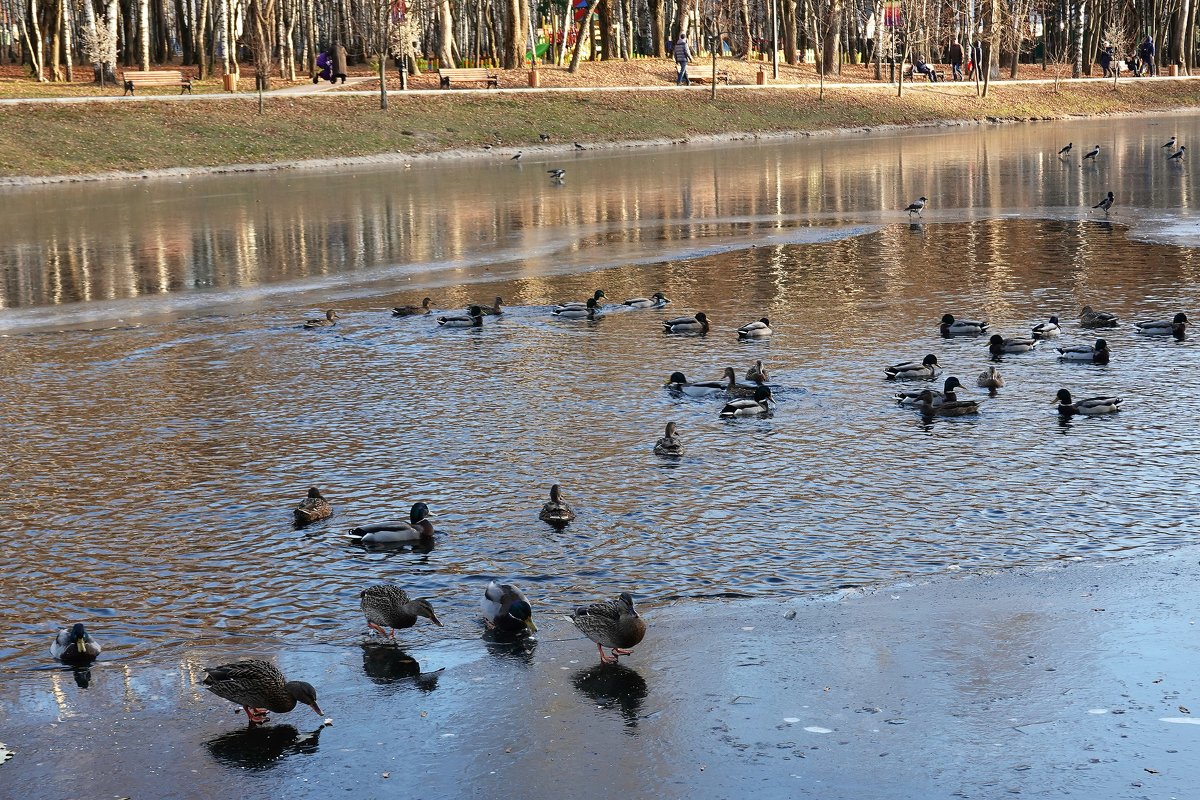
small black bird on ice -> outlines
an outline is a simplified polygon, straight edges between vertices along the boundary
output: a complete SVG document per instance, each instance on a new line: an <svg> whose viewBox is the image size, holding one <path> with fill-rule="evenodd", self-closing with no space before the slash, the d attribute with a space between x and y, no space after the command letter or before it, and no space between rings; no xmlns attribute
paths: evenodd
<svg viewBox="0 0 1200 800"><path fill-rule="evenodd" d="M1186 147L1181 145L1177 151L1168 156L1168 160L1176 161L1177 162L1181 162L1183 158L1185 153Z"/></svg>
<svg viewBox="0 0 1200 800"><path fill-rule="evenodd" d="M914 212L920 215L927 202L927 198L923 196L907 206L905 210L910 214L910 218Z"/></svg>
<svg viewBox="0 0 1200 800"><path fill-rule="evenodd" d="M539 140L542 142L546 142L550 141L551 137L549 134L543 133L539 133Z"/></svg>
<svg viewBox="0 0 1200 800"><path fill-rule="evenodd" d="M1096 209L1103 209L1106 215L1107 216L1114 201L1114 196L1113 192L1109 191L1106 197L1094 206L1091 208Z"/></svg>
<svg viewBox="0 0 1200 800"><path fill-rule="evenodd" d="M519 151L513 156L512 156L510 160L517 161L519 161L522 157L522 153L523 152Z"/></svg>
<svg viewBox="0 0 1200 800"><path fill-rule="evenodd" d="M551 177L552 181L561 182L564 178L566 171L567 170L560 168L547 170L547 172Z"/></svg>
<svg viewBox="0 0 1200 800"><path fill-rule="evenodd" d="M493 146L489 144L483 144L482 147L485 151L489 151L491 150Z"/></svg>
<svg viewBox="0 0 1200 800"><path fill-rule="evenodd" d="M583 145L575 141L574 145L574 149L578 151L581 151L586 149Z"/></svg>
<svg viewBox="0 0 1200 800"><path fill-rule="evenodd" d="M1074 143L1070 142L1058 151L1058 155L1061 156L1068 154L1073 148L1073 144Z"/></svg>
<svg viewBox="0 0 1200 800"><path fill-rule="evenodd" d="M1176 145L1177 138L1176 136L1172 136L1166 143L1161 146L1161 148L1172 148Z"/></svg>
<svg viewBox="0 0 1200 800"><path fill-rule="evenodd" d="M1101 147L1097 143L1083 158L1084 162L1089 159L1095 160L1100 152Z"/></svg>

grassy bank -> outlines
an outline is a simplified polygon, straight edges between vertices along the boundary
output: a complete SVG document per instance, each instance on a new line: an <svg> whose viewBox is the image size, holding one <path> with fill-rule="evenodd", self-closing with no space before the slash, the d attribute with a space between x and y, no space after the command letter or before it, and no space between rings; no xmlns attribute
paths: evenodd
<svg viewBox="0 0 1200 800"><path fill-rule="evenodd" d="M588 94L523 92L519 94L391 95L391 111L382 113L374 97L335 95L270 99L262 116L251 99L170 103L39 105L0 108L5 137L0 137L0 177L53 176L362 156L383 153L422 154L461 148L476 149L499 138L503 147L539 147L539 133L551 134L553 144L679 139L701 135L807 132L843 128L997 119L1028 119L1170 110L1200 105L1200 81L1130 80L1114 91L1108 82L1068 84L1056 94L1051 85L1009 84L994 86L987 100L978 99L969 85L918 85L897 99L891 86L828 90L822 102L815 90L721 89L713 102L706 91L605 92Z"/></svg>

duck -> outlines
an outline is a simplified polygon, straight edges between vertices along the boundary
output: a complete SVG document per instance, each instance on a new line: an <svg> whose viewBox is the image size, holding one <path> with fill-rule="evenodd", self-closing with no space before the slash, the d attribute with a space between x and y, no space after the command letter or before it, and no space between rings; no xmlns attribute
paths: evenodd
<svg viewBox="0 0 1200 800"><path fill-rule="evenodd" d="M430 306L432 302L431 298L425 297L422 302L422 306L411 306L413 305L393 307L392 312L393 316L403 316L426 315L430 314L432 310Z"/></svg>
<svg viewBox="0 0 1200 800"><path fill-rule="evenodd" d="M670 300L661 292L657 292L648 298L642 297L629 299L624 301L623 305L635 308L662 308L670 304Z"/></svg>
<svg viewBox="0 0 1200 800"><path fill-rule="evenodd" d="M597 645L601 661L605 663L616 663L621 655L630 655L633 648L644 639L647 627L645 622L635 609L633 597L629 592L623 592L615 599L576 608L567 618L576 628ZM611 656L604 652L605 646L611 650Z"/></svg>
<svg viewBox="0 0 1200 800"><path fill-rule="evenodd" d="M1001 388L1005 386L1005 380L995 366L989 366L977 377L977 386L993 390Z"/></svg>
<svg viewBox="0 0 1200 800"><path fill-rule="evenodd" d="M1099 338L1093 346L1079 346L1057 349L1061 360L1090 362L1100 364L1108 364L1110 353L1106 340Z"/></svg>
<svg viewBox="0 0 1200 800"><path fill-rule="evenodd" d="M483 319L483 311L479 306L473 305L468 310L467 316L438 317L437 322L440 327L481 327Z"/></svg>
<svg viewBox="0 0 1200 800"><path fill-rule="evenodd" d="M564 526L574 520L576 515L569 505L562 498L559 484L553 484L550 490L550 499L543 506L539 514L539 519L554 526Z"/></svg>
<svg viewBox="0 0 1200 800"><path fill-rule="evenodd" d="M267 661L254 659L204 669L206 676L200 683L217 696L241 705L251 724L261 724L267 721L267 712L284 713L292 711L299 702L313 709L320 717L324 715L317 702L317 692L311 684L301 681L287 681L279 669Z"/></svg>
<svg viewBox="0 0 1200 800"><path fill-rule="evenodd" d="M1081 414L1091 416L1112 413L1119 411L1122 400L1120 397L1110 396L1095 397L1074 401L1069 391L1065 388L1057 391L1056 398L1053 402L1058 406L1059 413L1065 415Z"/></svg>
<svg viewBox="0 0 1200 800"><path fill-rule="evenodd" d="M1030 352L1035 349L1039 341L1038 339L1013 337L1014 338L1005 338L996 333L989 338L989 352L994 358L1007 354L1018 354Z"/></svg>
<svg viewBox="0 0 1200 800"><path fill-rule="evenodd" d="M960 416L977 414L982 401L978 400L945 400L940 404L933 404L933 392L926 390L921 393L919 408L924 416Z"/></svg>
<svg viewBox="0 0 1200 800"><path fill-rule="evenodd" d="M757 386L753 398L741 398L732 400L724 406L719 415L720 418L729 418L760 415L770 411L769 405L772 401L770 388L766 386Z"/></svg>
<svg viewBox="0 0 1200 800"><path fill-rule="evenodd" d="M909 361L884 368L887 380L921 380L935 378L940 370L936 355L929 354L921 362Z"/></svg>
<svg viewBox="0 0 1200 800"><path fill-rule="evenodd" d="M503 302L501 297L497 295L494 300L493 304L489 305L480 303L477 307L479 307L483 315L503 315L502 301Z"/></svg>
<svg viewBox="0 0 1200 800"><path fill-rule="evenodd" d="M486 587L481 604L483 618L488 629L512 634L528 632L537 633L537 627L532 618L532 608L526 597L518 587L510 584L501 584L493 580Z"/></svg>
<svg viewBox="0 0 1200 800"><path fill-rule="evenodd" d="M557 304L553 310L556 312L574 308L581 309L588 307L587 301L568 301ZM603 300L606 299L606 293L601 289L597 289L593 294L590 300L594 301L595 308L599 308L603 307Z"/></svg>
<svg viewBox="0 0 1200 800"><path fill-rule="evenodd" d="M89 635L83 623L76 623L69 628L64 628L60 630L50 646L50 653L53 658L68 664L83 664L88 663L96 659L102 651L101 645Z"/></svg>
<svg viewBox="0 0 1200 800"><path fill-rule="evenodd" d="M677 436L677 425L674 421L666 424L665 435L657 440L654 447L654 453L659 456L668 457L682 457L684 453L683 444Z"/></svg>
<svg viewBox="0 0 1200 800"><path fill-rule="evenodd" d="M1057 316L1051 316L1047 322L1038 324L1032 327L1032 336L1036 339L1041 339L1050 338L1058 335L1061 330Z"/></svg>
<svg viewBox="0 0 1200 800"><path fill-rule="evenodd" d="M428 517L433 516L424 502L418 502L413 505L410 511L410 523L400 521L370 524L353 528L347 535L361 544L379 544L421 541L432 541L434 534L434 528Z"/></svg>
<svg viewBox="0 0 1200 800"><path fill-rule="evenodd" d="M310 319L305 321L303 325L304 329L313 329L325 327L334 326L340 317L335 310L331 309L326 311L324 318Z"/></svg>
<svg viewBox="0 0 1200 800"><path fill-rule="evenodd" d="M988 321L958 320L951 314L944 314L941 320L940 332L943 337L949 337L963 335L978 335L986 332L989 325Z"/></svg>
<svg viewBox="0 0 1200 800"><path fill-rule="evenodd" d="M1080 322L1082 327L1087 328L1099 328L1116 327L1119 323L1119 319L1116 315L1106 312L1096 311L1089 305L1082 308L1080 316Z"/></svg>
<svg viewBox="0 0 1200 800"><path fill-rule="evenodd" d="M664 330L667 333L695 333L704 334L708 332L709 328L709 323L707 317L703 312L699 312L692 317L677 317L663 322Z"/></svg>
<svg viewBox="0 0 1200 800"><path fill-rule="evenodd" d="M332 515L332 506L322 495L318 487L313 487L308 490L307 496L294 510L294 516L296 524L305 524L321 520Z"/></svg>
<svg viewBox="0 0 1200 800"><path fill-rule="evenodd" d="M1171 320L1154 320L1135 322L1136 332L1152 335L1173 335L1177 337L1183 336L1189 323L1186 313L1177 313Z"/></svg>
<svg viewBox="0 0 1200 800"><path fill-rule="evenodd" d="M673 391L680 392L690 397L700 397L728 390L729 383L726 379L710 381L689 382L683 373L676 371L671 374L669 380L663 385Z"/></svg>
<svg viewBox="0 0 1200 800"><path fill-rule="evenodd" d="M742 326L736 330L740 339L751 338L759 338L771 336L773 332L768 318L764 317L759 320Z"/></svg>
<svg viewBox="0 0 1200 800"><path fill-rule="evenodd" d="M748 386L737 384L736 371L731 367L726 367L723 373L723 379L726 383L724 390L727 395L734 397L753 397L758 387L764 384L756 384Z"/></svg>
<svg viewBox="0 0 1200 800"><path fill-rule="evenodd" d="M360 606L366 618L368 627L382 636L386 634L390 638L395 638L395 630L406 629L414 626L419 618L424 617L439 627L443 626L427 599L422 598L410 599L404 590L394 584L379 584L364 589L360 594ZM390 632L383 630L389 628Z"/></svg>
<svg viewBox="0 0 1200 800"><path fill-rule="evenodd" d="M572 320L584 320L593 321L597 319L598 304L594 298L589 298L585 306L579 307L572 306L568 307L560 307L553 310L551 314L557 318Z"/></svg>
<svg viewBox="0 0 1200 800"><path fill-rule="evenodd" d="M753 366L748 369L745 375L745 379L757 384L763 384L769 382L769 376L761 360L757 360Z"/></svg>
<svg viewBox="0 0 1200 800"><path fill-rule="evenodd" d="M956 401L957 397L954 391L957 388L965 388L956 377L951 376L946 379L941 392L926 390L902 392L898 393L894 396L897 402L902 405L912 406L919 405L922 401L922 396L928 391L932 396L932 401L935 406L947 401Z"/></svg>

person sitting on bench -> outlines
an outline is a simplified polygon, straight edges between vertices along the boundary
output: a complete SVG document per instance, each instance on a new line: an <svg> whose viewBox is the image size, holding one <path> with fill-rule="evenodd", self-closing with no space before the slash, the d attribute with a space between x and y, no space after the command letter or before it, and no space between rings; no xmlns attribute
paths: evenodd
<svg viewBox="0 0 1200 800"><path fill-rule="evenodd" d="M922 57L914 56L913 63L914 72L926 75L930 82L937 82L937 77L936 72L926 63Z"/></svg>

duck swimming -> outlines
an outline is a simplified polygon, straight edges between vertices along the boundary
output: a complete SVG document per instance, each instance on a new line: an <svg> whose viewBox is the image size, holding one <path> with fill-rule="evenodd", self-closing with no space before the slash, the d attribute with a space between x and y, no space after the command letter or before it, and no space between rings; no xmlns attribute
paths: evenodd
<svg viewBox="0 0 1200 800"><path fill-rule="evenodd" d="M900 405L916 406L921 404L923 395L929 393L932 397L932 402L936 407L946 401L956 401L957 399L954 389L959 388L965 388L956 377L951 376L946 379L943 390L939 392L928 390L910 391L897 393L894 397Z"/></svg>
<svg viewBox="0 0 1200 800"><path fill-rule="evenodd" d="M924 416L960 416L977 414L982 401L974 400L952 400L946 399L940 404L934 405L933 400L933 392L925 390L921 395L919 408Z"/></svg>
<svg viewBox="0 0 1200 800"><path fill-rule="evenodd" d="M720 418L729 418L760 415L770 411L769 405L772 401L770 388L766 386L758 386L755 390L753 398L740 398L731 401L724 406L719 415Z"/></svg>
<svg viewBox="0 0 1200 800"><path fill-rule="evenodd" d="M570 309L583 309L588 307L588 303L584 301L569 301L555 305L553 311L558 312ZM603 301L606 297L605 292L601 289L597 289L589 300L594 301L595 308L600 308L604 305Z"/></svg>
<svg viewBox="0 0 1200 800"><path fill-rule="evenodd" d="M532 609L527 599L518 587L510 584L500 584L493 580L486 587L481 604L481 609L485 623L489 629L513 634L526 632L535 633L538 629L532 618Z"/></svg>
<svg viewBox="0 0 1200 800"><path fill-rule="evenodd" d="M1054 402L1058 407L1059 413L1065 415L1081 414L1090 416L1107 414L1119 411L1122 400L1118 397L1109 396L1089 398L1073 402L1070 392L1066 389L1059 389Z"/></svg>
<svg viewBox="0 0 1200 800"><path fill-rule="evenodd" d="M571 508L561 497L561 492L558 484L553 484L550 490L550 499L543 506L539 514L539 519L552 525L558 527L566 525L575 519L575 513Z"/></svg>
<svg viewBox="0 0 1200 800"><path fill-rule="evenodd" d="M413 627L421 616L426 618L441 628L442 624L425 598L410 599L405 591L399 587L391 584L381 584L368 587L360 593L360 606L365 616L370 629L390 638L395 638L395 630ZM389 628L390 632L383 630Z"/></svg>
<svg viewBox="0 0 1200 800"><path fill-rule="evenodd" d="M478 306L471 306L468 310L467 316L462 316L440 317L436 320L439 326L448 328L459 327L481 327L483 320L483 310Z"/></svg>
<svg viewBox="0 0 1200 800"><path fill-rule="evenodd" d="M936 355L929 354L920 362L909 361L884 368L887 380L926 380L936 377L940 370Z"/></svg>
<svg viewBox="0 0 1200 800"><path fill-rule="evenodd" d="M989 366L977 377L977 386L993 390L1004 387L1006 382L995 366Z"/></svg>
<svg viewBox="0 0 1200 800"><path fill-rule="evenodd" d="M308 490L307 496L294 510L294 519L297 524L306 524L328 518L332 513L332 506L322 495L318 487L313 487Z"/></svg>
<svg viewBox="0 0 1200 800"><path fill-rule="evenodd" d="M82 623L76 623L70 628L64 628L60 630L50 647L50 653L52 657L66 664L86 664L96 659L102 651L101 645L89 635Z"/></svg>
<svg viewBox="0 0 1200 800"><path fill-rule="evenodd" d="M352 528L347 535L362 544L378 544L420 541L432 541L434 534L434 528L428 517L432 516L426 504L421 501L413 505L410 511L410 523L405 523L400 521L371 524Z"/></svg>
<svg viewBox="0 0 1200 800"><path fill-rule="evenodd" d="M761 360L757 360L752 367L748 369L745 375L745 379L760 385L769 381L769 376Z"/></svg>
<svg viewBox="0 0 1200 800"><path fill-rule="evenodd" d="M422 302L422 306L413 306L411 305L394 307L392 311L393 316L403 316L426 315L430 314L432 309L430 307L432 301L430 297L425 297Z"/></svg>
<svg viewBox="0 0 1200 800"><path fill-rule="evenodd" d="M584 307L559 307L552 311L552 315L558 318L572 320L586 320L593 321L597 319L597 315L598 305L596 300L589 298Z"/></svg>
<svg viewBox="0 0 1200 800"><path fill-rule="evenodd" d="M1107 364L1111 355L1106 340L1098 338L1094 346L1078 346L1066 348L1057 348L1060 360L1090 362L1100 364Z"/></svg>
<svg viewBox="0 0 1200 800"><path fill-rule="evenodd" d="M663 321L664 332L669 333L694 333L704 334L708 332L709 328L709 323L707 317L703 312L699 312L692 317L679 317L669 320Z"/></svg>
<svg viewBox="0 0 1200 800"><path fill-rule="evenodd" d="M242 706L251 724L260 724L267 721L267 712L284 713L292 711L299 702L311 707L318 715L324 715L317 703L316 691L311 684L300 681L287 681L279 669L269 662L258 660L248 660L205 669L206 677L200 682L213 694Z"/></svg>
<svg viewBox="0 0 1200 800"><path fill-rule="evenodd" d="M503 315L502 301L503 303L501 296L496 296L493 305L480 304L478 305L483 315Z"/></svg>
<svg viewBox="0 0 1200 800"><path fill-rule="evenodd" d="M616 663L620 655L630 655L633 648L643 640L646 632L646 623L635 610L633 598L629 593L622 592L617 599L575 608L568 618L583 634L597 645L601 660L605 663ZM605 654L604 647L611 649L611 656Z"/></svg>
<svg viewBox="0 0 1200 800"><path fill-rule="evenodd" d="M688 381L683 373L676 371L671 374L669 380L663 385L668 389L679 392L691 397L700 397L724 391L728 388L727 380L704 381L692 383Z"/></svg>
<svg viewBox="0 0 1200 800"><path fill-rule="evenodd" d="M737 331L739 338L759 338L771 336L773 332L768 318L764 317L757 321L749 323L740 327Z"/></svg>
<svg viewBox="0 0 1200 800"><path fill-rule="evenodd" d="M669 422L666 426L665 435L658 439L654 447L654 453L659 456L668 457L682 457L684 453L683 445L681 441L677 436L677 426L675 422Z"/></svg>
<svg viewBox="0 0 1200 800"><path fill-rule="evenodd" d="M1057 316L1051 316L1048 322L1036 324L1032 329L1032 334L1035 339L1042 339L1057 336L1061 329L1059 325L1059 320Z"/></svg>
<svg viewBox="0 0 1200 800"><path fill-rule="evenodd" d="M671 303L662 292L656 292L649 298L634 298L626 300L623 304L632 308L662 308Z"/></svg>
<svg viewBox="0 0 1200 800"><path fill-rule="evenodd" d="M966 335L978 335L985 332L990 324L986 321L980 321L957 319L951 314L945 314L941 320L939 329L942 336L947 337Z"/></svg>
<svg viewBox="0 0 1200 800"><path fill-rule="evenodd" d="M302 326L306 329L313 329L332 326L336 325L339 316L335 310L331 309L326 311L325 318L311 319L307 320Z"/></svg>
<svg viewBox="0 0 1200 800"><path fill-rule="evenodd" d="M1154 335L1173 335L1180 338L1185 334L1189 321L1185 313L1178 313L1171 320L1155 320L1136 322L1135 327L1139 333Z"/></svg>
<svg viewBox="0 0 1200 800"><path fill-rule="evenodd" d="M1119 319L1116 315L1105 312L1096 311L1089 305L1082 308L1080 316L1080 322L1082 327L1087 328L1099 328L1116 327L1119 323Z"/></svg>
<svg viewBox="0 0 1200 800"><path fill-rule="evenodd" d="M997 334L991 336L989 340L989 352L994 358L1007 354L1018 354L1030 352L1035 349L1039 341L1038 339L1017 337L1011 338L1005 338Z"/></svg>

